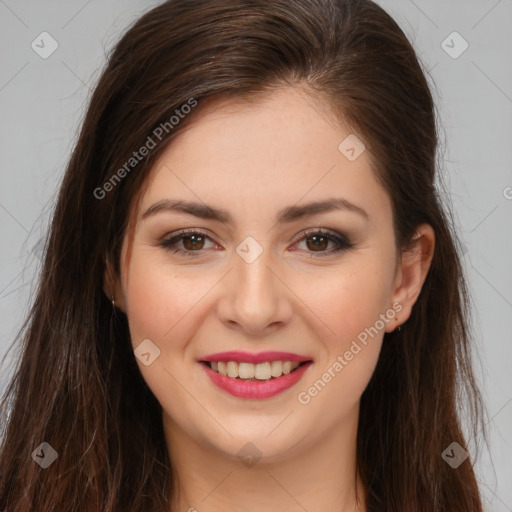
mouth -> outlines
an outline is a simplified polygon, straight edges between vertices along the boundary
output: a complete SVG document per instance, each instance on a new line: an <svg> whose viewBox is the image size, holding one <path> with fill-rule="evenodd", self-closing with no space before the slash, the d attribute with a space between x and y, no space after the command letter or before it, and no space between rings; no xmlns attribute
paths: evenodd
<svg viewBox="0 0 512 512"><path fill-rule="evenodd" d="M269 361L256 364L247 362L229 361L199 361L218 374L234 379L250 382L257 382L273 380L294 372L299 368L304 365L311 362L310 360L301 362L284 360L286 361Z"/></svg>
<svg viewBox="0 0 512 512"><path fill-rule="evenodd" d="M252 354L244 352L232 351L207 356L198 361L201 365L210 381L218 388L227 393L238 398L249 399L266 399L279 394L293 387L303 376L309 367L313 364L313 360L296 354L281 352L267 352L256 354Z"/></svg>

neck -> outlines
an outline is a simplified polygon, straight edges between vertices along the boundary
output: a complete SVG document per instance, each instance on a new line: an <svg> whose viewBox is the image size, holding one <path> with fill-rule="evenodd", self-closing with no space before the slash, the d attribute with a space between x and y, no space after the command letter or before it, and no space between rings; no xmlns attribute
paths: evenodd
<svg viewBox="0 0 512 512"><path fill-rule="evenodd" d="M164 414L164 427L175 478L171 512L215 512L219 510L242 509L247 512L292 510L314 512L366 512L365 493L356 469L357 410L356 416L333 432L324 433L315 441L301 440L285 453L278 453L271 456L264 456L253 464L248 458L244 463L236 453L230 454L221 451L205 442L201 443L189 436ZM245 440L239 443L240 448L246 444Z"/></svg>

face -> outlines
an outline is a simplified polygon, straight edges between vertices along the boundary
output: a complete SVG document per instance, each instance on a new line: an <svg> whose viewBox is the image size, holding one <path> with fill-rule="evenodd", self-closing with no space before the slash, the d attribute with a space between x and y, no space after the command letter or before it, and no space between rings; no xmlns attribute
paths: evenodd
<svg viewBox="0 0 512 512"><path fill-rule="evenodd" d="M217 102L206 107L196 121L167 148L152 171L138 209L135 231L130 247L126 236L121 254L121 274L116 291L116 304L127 313L133 346L142 375L162 406L167 433L186 433L194 441L214 451L234 457L248 441L269 459L309 448L337 430L356 426L360 398L376 366L384 332L393 330L403 319L399 297L400 271L394 237L391 201L370 168L370 155L350 138L340 146L351 133L333 122L324 108L298 89L282 89L254 103ZM323 206L304 208L315 203Z"/></svg>

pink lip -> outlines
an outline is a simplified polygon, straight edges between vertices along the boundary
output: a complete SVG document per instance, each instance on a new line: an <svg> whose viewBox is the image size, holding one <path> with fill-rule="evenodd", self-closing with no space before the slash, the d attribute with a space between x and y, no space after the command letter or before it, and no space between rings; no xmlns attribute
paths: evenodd
<svg viewBox="0 0 512 512"><path fill-rule="evenodd" d="M221 389L235 397L247 399L262 399L272 397L288 389L298 382L313 362L310 360L291 373L265 381L246 381L221 375L213 370L206 364L200 363L203 368L212 382ZM253 362L236 359L227 359L231 361L236 360L244 362ZM269 362L269 359L264 360ZM291 360L287 358L284 360Z"/></svg>
<svg viewBox="0 0 512 512"><path fill-rule="evenodd" d="M251 363L256 364L265 362L280 361L302 362L311 361L312 358L292 353L271 351L256 353L256 354L240 351L231 351L227 352L218 353L206 356L200 359L200 361L219 362L227 362L231 361Z"/></svg>

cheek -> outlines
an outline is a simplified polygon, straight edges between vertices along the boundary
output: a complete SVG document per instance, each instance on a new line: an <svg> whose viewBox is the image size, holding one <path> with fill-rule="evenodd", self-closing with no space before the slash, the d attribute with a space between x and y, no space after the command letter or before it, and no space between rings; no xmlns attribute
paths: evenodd
<svg viewBox="0 0 512 512"><path fill-rule="evenodd" d="M383 337L384 329L388 322L393 323L395 311L390 306L393 271L392 263L393 253L388 258L371 256L363 258L353 258L359 260L357 264L350 264L335 271L329 280L325 280L322 286L316 288L317 292L311 296L312 309L319 312L319 316L329 328L329 335L322 340L325 353L315 370L301 387L297 399L303 405L311 404L312 409L318 407L319 413L330 415L339 419L352 407L357 404L373 373L378 360Z"/></svg>
<svg viewBox="0 0 512 512"><path fill-rule="evenodd" d="M171 339L174 344L180 340L175 335L175 331L179 329L181 321L203 297L211 285L208 278L191 277L187 278L179 274L179 269L173 268L160 258L156 258L134 248L132 255L128 277L125 283L124 290L126 301L126 311L128 318L134 346L145 338L158 340L160 344L167 344Z"/></svg>
<svg viewBox="0 0 512 512"><path fill-rule="evenodd" d="M179 269L173 268L160 258L148 253L134 244L128 274L123 286L131 341L134 350L144 340L150 340L158 349L158 355L147 367L140 359L136 359L140 371L146 383L165 409L173 412L173 416L180 417L190 404L183 390L183 383L187 381L187 387L192 386L193 381L183 378L183 361L191 334L197 326L197 305L213 284L210 279L194 278L187 278L179 274Z"/></svg>
<svg viewBox="0 0 512 512"><path fill-rule="evenodd" d="M355 337L366 328L373 326L378 319L390 306L390 300L392 289L392 265L380 259L373 257L359 257L355 254L351 262L347 262L346 266L337 268L325 275L317 286L306 286L308 303L329 329L329 338L338 348L342 348L349 338Z"/></svg>

